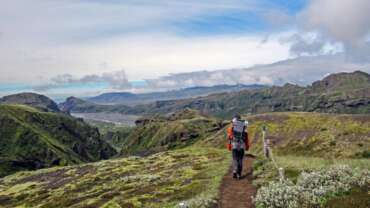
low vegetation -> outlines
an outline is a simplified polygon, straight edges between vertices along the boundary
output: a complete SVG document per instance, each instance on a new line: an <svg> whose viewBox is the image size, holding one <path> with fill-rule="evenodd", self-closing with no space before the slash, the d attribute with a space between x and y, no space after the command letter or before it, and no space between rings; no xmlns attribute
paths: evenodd
<svg viewBox="0 0 370 208"><path fill-rule="evenodd" d="M80 165L45 169L29 172L20 172L0 179L0 204L5 207L75 207L151 207L155 208L174 207L182 203L194 207L208 207L216 204L218 189L219 184L229 165L228 155L226 151L213 148L200 148L193 147L178 150L159 153L146 157L130 157Z"/></svg>
<svg viewBox="0 0 370 208"><path fill-rule="evenodd" d="M355 169L343 165L341 166L337 166L327 167L323 170L310 172L302 172L298 178L296 183L291 182L289 179L282 180L278 182L270 182L268 186L261 187L258 191L255 201L258 208L268 207L271 208L305 208L324 207L328 203L329 199L349 193L353 190L362 190L361 192L367 193L370 189L370 173L368 169L363 170ZM370 201L365 199L363 199L351 204L354 206L359 207L369 207ZM346 207L353 207L348 204L345 204Z"/></svg>
<svg viewBox="0 0 370 208"><path fill-rule="evenodd" d="M369 173L370 161L366 152L370 149L370 115L342 115L311 113L275 113L258 115L248 117L252 124L249 129L252 140L253 152L257 157L254 163L254 184L260 188L256 200L258 207L336 207L340 208L351 207L369 207L370 201L367 194L369 185ZM270 142L270 146L277 166L284 169L286 181L280 182L278 171L272 161L264 158L262 148L261 126L267 126L267 138ZM358 182L362 181L360 185L353 182ZM339 201L344 199L346 203Z"/></svg>

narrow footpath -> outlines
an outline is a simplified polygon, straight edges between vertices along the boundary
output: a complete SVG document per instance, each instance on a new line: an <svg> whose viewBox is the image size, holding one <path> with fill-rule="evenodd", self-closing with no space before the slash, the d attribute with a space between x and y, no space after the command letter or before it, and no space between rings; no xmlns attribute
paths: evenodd
<svg viewBox="0 0 370 208"><path fill-rule="evenodd" d="M224 177L221 185L219 195L220 193L220 199L217 207L224 208L253 208L255 207L252 202L252 196L255 196L256 192L256 188L252 184L253 175L252 172L252 166L253 158L247 156L244 162L242 177L240 180L232 179L232 167L229 171Z"/></svg>

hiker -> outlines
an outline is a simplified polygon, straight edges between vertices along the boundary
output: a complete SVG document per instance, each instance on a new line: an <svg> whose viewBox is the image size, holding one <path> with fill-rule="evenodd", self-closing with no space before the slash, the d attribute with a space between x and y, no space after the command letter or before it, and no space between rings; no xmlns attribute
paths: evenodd
<svg viewBox="0 0 370 208"><path fill-rule="evenodd" d="M228 144L228 148L231 152L232 150L233 166L233 178L240 179L242 173L243 163L244 154L249 148L248 136L247 129L248 122L240 119L242 118L238 115L237 115L233 117L232 121L232 125L227 129Z"/></svg>

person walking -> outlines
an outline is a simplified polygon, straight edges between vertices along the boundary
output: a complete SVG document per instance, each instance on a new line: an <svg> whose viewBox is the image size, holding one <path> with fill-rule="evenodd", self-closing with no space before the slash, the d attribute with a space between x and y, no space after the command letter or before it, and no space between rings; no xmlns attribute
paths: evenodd
<svg viewBox="0 0 370 208"><path fill-rule="evenodd" d="M239 115L235 115L232 120L231 123L232 124L227 130L228 144L228 148L231 152L232 150L233 168L233 178L238 179L240 179L242 175L243 166L243 162L245 151L248 151L249 147L248 135L247 130L248 125L248 121L243 120L242 121L240 116Z"/></svg>

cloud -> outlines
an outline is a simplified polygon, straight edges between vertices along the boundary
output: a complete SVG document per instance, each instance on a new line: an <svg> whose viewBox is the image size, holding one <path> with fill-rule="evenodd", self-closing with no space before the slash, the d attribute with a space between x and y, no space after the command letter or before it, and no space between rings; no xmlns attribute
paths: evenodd
<svg viewBox="0 0 370 208"><path fill-rule="evenodd" d="M343 72L348 72L356 70L360 70L370 72L370 64L363 64L351 62L348 62L344 54L335 54L337 55L304 56L274 63L246 68L220 70L214 71L202 71L186 73L174 74L167 76L161 77L157 79L147 80L149 89L165 90L199 86L210 86L224 84L234 85L237 84L254 84L277 85L282 85L286 83L293 83L301 85L308 85L330 73Z"/></svg>
<svg viewBox="0 0 370 208"><path fill-rule="evenodd" d="M197 86L209 86L221 84L227 84L231 85L236 84L256 84L281 85L288 82L302 85L306 85L316 80L321 78L326 74L344 71L363 70L369 72L368 67L370 65L362 65L354 63L350 63L346 61L344 55L339 55L331 56L301 57L272 64L264 65L241 69L233 69L213 71L204 71L188 73L176 74L148 81L149 85L151 89L165 90Z"/></svg>
<svg viewBox="0 0 370 208"><path fill-rule="evenodd" d="M58 88L62 88L72 84L77 85L106 83L110 88L118 90L126 90L132 87L130 83L127 78L126 74L124 70L119 70L121 71L107 72L100 75L93 74L84 76L80 78L76 78L69 74L64 74L55 76L51 78L49 83L41 85L33 85L33 89L37 91L46 91L52 89Z"/></svg>
<svg viewBox="0 0 370 208"><path fill-rule="evenodd" d="M312 0L299 17L303 27L303 32L315 32L320 34L329 40L342 43L348 57L355 61L370 61L370 46L368 41L368 37L370 33L370 1L366 0L343 0L339 1L335 0ZM309 51L312 45L307 45L305 48Z"/></svg>
<svg viewBox="0 0 370 208"><path fill-rule="evenodd" d="M288 57L287 46L281 46L275 39L257 48L255 42L259 40L258 34L248 33L256 24L247 25L248 30L236 34L227 32L222 34L212 33L197 33L194 28L184 28L184 23L202 22L211 23L204 31L212 31L216 23L221 28L231 28L223 20L232 18L249 20L249 14L265 11L265 1L255 0L195 0L183 1L161 0L157 1L145 0L127 0L123 1L109 0L105 1L91 0L67 0L63 1L41 0L3 0L0 9L1 16L0 21L2 35L0 41L0 82L30 83L34 85L48 84L50 78L63 74L70 74L77 78L89 74L99 74L125 67L128 78L133 79L153 78L171 73L178 73L205 69L210 70L231 67L250 66L256 64L264 64L283 59ZM246 24L250 24L247 21L240 21Z"/></svg>
<svg viewBox="0 0 370 208"><path fill-rule="evenodd" d="M286 82L308 83L326 73L348 70L362 69L370 58L369 34L370 6L369 0L310 0L306 6L305 0L289 1L255 0L194 0L184 1L162 0L157 1L145 0L105 0L68 0L62 1L40 0L4 0L0 9L0 23L1 27L0 46L0 83L27 83L41 90L51 91L62 86L101 82L107 83L109 89L136 90L126 80L147 79L151 89L170 89L201 85L229 84L242 83L280 84ZM124 67L126 73L113 74L110 72ZM194 24L202 27L185 27ZM339 58L330 54L341 54ZM316 56L312 58L299 56ZM216 69L232 69L231 71ZM303 8L302 13L296 13ZM299 58L290 60L293 56ZM284 10L286 4L289 8Z"/></svg>
<svg viewBox="0 0 370 208"><path fill-rule="evenodd" d="M296 33L289 37L285 37L281 39L281 43L290 43L290 54L295 57L300 56L309 56L326 55L330 54L341 53L344 51L342 45L338 42L334 42L327 38L317 33L311 33L305 32L307 33Z"/></svg>
<svg viewBox="0 0 370 208"><path fill-rule="evenodd" d="M50 78L63 74L70 74L76 77L82 77L88 74L100 74L120 68L124 68L130 80L154 78L172 73L188 72L196 70L212 70L225 68L246 67L258 64L266 64L285 59L289 57L289 46L281 44L278 39L286 34L270 35L268 42L262 45L260 36L236 35L210 36L204 37L179 37L161 33L153 34L149 37L144 35L134 35L116 38L87 45L78 45L58 47L46 47L15 49L10 47L5 50L0 50L0 82L6 83L10 80L17 82L25 82L40 85L49 82Z"/></svg>

